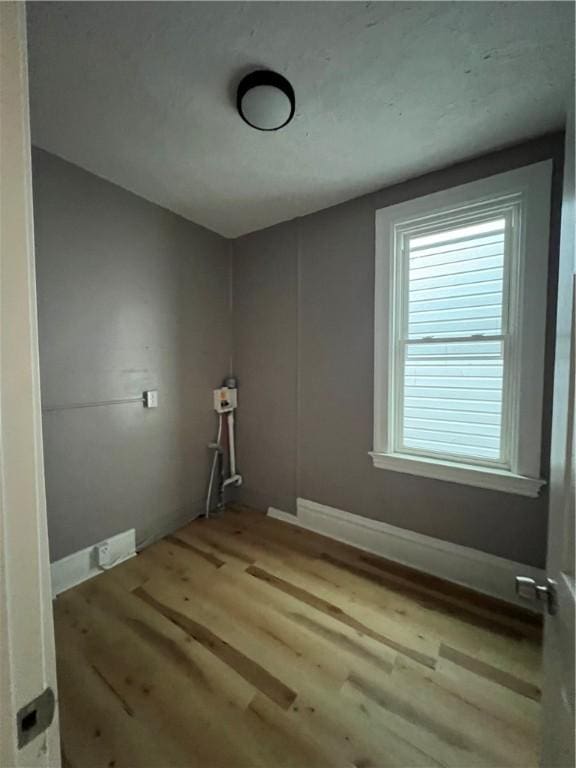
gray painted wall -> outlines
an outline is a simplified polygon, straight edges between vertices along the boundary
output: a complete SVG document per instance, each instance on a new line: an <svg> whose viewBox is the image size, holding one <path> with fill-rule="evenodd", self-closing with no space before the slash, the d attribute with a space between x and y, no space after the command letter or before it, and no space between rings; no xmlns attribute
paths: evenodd
<svg viewBox="0 0 576 768"><path fill-rule="evenodd" d="M234 370L239 380L239 396L237 444L240 471L247 471L247 484L239 495L245 504L264 509L270 505L293 512L296 498L297 400L297 310L297 262L294 256L297 249L297 229L289 222L244 237L234 242L233 301L233 330Z"/></svg>
<svg viewBox="0 0 576 768"><path fill-rule="evenodd" d="M263 509L271 505L294 513L298 496L523 562L543 565L546 541L547 494L531 499L374 469L367 452L372 448L374 217L375 209L553 156L561 168L562 136L552 136L415 179L333 208L228 242L216 235L39 149L33 152L36 243L43 419L51 557L52 561L133 526L139 542L158 536L196 515L202 507L208 471L206 443L214 438L215 420L209 392L229 370L231 350L240 385L238 420L238 462L245 481L239 500ZM543 475L547 478L550 431L550 400L554 326L552 312L547 333L547 370L543 440ZM550 261L549 301L552 308L556 293L560 171L555 176ZM68 406L136 396L149 387L160 390L160 409L147 411L139 403L74 409ZM229 310L231 266L233 274L233 315Z"/></svg>
<svg viewBox="0 0 576 768"><path fill-rule="evenodd" d="M134 526L139 542L172 529L201 510L207 479L209 458L206 444L214 438L215 420L210 392L230 370L230 242L212 233L41 150L33 151L35 224L44 441L51 561ZM146 411L139 403L85 408L58 407L132 397L149 388L159 388L160 408Z"/></svg>
<svg viewBox="0 0 576 768"><path fill-rule="evenodd" d="M430 174L326 210L234 240L233 296L234 366L240 381L240 404L238 420L239 464L245 483L239 494L241 500L265 509L269 504L294 513L298 496L435 537L540 567L545 562L548 492L534 499L375 469L367 452L372 449L373 399L374 211L379 208L551 157L555 158L555 167L549 277L549 306L554 307L556 291L562 136L554 135ZM547 332L547 370L543 432L543 476L548 477L550 429L550 402L555 312L550 311Z"/></svg>

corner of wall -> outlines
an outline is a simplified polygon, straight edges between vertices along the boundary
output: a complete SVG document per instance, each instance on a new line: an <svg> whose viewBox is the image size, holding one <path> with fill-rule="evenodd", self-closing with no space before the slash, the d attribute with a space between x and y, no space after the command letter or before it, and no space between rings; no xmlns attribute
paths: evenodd
<svg viewBox="0 0 576 768"><path fill-rule="evenodd" d="M302 218L298 217L295 221L296 233L296 249L295 266L296 272L295 311L296 327L295 354L296 358L295 413L296 418L295 431L295 443L294 447L295 457L294 466L295 480L295 495L294 504L300 496L301 490L300 436L301 431L301 315L302 287L301 283L302 269Z"/></svg>
<svg viewBox="0 0 576 768"><path fill-rule="evenodd" d="M234 244L235 240L231 239L228 242L228 258L229 262L228 277L228 313L229 335L229 358L228 371L229 375L234 375L235 354L234 353L234 325L233 321L234 313L234 288L235 270L234 257L235 253Z"/></svg>

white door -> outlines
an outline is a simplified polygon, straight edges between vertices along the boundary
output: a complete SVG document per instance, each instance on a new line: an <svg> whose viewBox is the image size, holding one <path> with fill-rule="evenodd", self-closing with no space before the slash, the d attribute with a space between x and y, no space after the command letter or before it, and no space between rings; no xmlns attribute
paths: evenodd
<svg viewBox="0 0 576 768"><path fill-rule="evenodd" d="M572 768L575 764L574 730L575 700L575 668L574 661L575 639L575 576L574 569L575 547L574 400L575 356L575 250L574 229L575 225L574 134L574 106L572 103L567 127L564 188L562 211L556 351L554 384L551 459L549 536L547 562L547 577L552 580L555 593L555 613L546 615L544 646L543 737L542 768Z"/></svg>
<svg viewBox="0 0 576 768"><path fill-rule="evenodd" d="M25 3L0 1L0 767L5 768L60 766L58 722L54 704L56 682L42 449L31 186L31 165L26 48Z"/></svg>

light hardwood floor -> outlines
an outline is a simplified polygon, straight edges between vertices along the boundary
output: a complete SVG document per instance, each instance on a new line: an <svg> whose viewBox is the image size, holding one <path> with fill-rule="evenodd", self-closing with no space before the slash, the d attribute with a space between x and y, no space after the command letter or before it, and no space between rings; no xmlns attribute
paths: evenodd
<svg viewBox="0 0 576 768"><path fill-rule="evenodd" d="M65 768L213 767L368 768L434 766L472 767L537 766L539 738L540 627L536 620L514 609L244 508L232 507L221 518L196 521L145 550L139 556L59 596L55 607L61 726Z"/></svg>

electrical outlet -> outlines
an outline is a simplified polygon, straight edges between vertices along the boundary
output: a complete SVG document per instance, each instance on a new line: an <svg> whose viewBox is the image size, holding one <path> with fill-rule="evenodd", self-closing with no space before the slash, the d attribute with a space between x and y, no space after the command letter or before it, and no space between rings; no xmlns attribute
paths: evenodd
<svg viewBox="0 0 576 768"><path fill-rule="evenodd" d="M97 561L98 565L102 567L110 564L111 560L111 547L109 541L104 541L97 545L96 546Z"/></svg>
<svg viewBox="0 0 576 768"><path fill-rule="evenodd" d="M143 397L144 407L149 408L158 408L158 390L148 390L143 393Z"/></svg>

